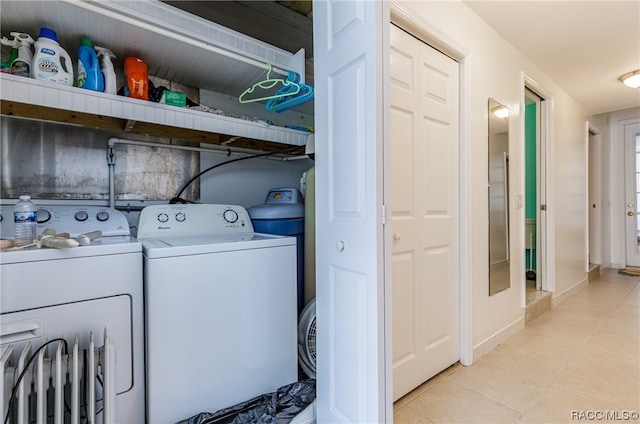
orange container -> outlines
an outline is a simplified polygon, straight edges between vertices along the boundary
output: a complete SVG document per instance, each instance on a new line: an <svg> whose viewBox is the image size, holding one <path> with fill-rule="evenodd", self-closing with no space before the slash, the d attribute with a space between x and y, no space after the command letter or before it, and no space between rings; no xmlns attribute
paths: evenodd
<svg viewBox="0 0 640 424"><path fill-rule="evenodd" d="M148 100L148 65L142 60L136 57L127 57L124 61L125 76L129 93L129 97Z"/></svg>

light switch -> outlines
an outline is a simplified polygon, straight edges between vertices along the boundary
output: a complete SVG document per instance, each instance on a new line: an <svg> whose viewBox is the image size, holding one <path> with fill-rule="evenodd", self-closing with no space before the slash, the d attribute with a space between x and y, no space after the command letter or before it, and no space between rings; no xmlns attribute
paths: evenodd
<svg viewBox="0 0 640 424"><path fill-rule="evenodd" d="M515 200L516 204L516 206L515 204L516 209L522 209L523 205L523 201L522 194L516 194Z"/></svg>

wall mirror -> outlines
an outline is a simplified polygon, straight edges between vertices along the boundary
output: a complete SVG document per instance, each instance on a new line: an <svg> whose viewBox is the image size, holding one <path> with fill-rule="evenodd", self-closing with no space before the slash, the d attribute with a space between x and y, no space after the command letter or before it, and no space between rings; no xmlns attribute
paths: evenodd
<svg viewBox="0 0 640 424"><path fill-rule="evenodd" d="M488 176L489 256L489 296L510 288L509 224L509 138L508 129L509 125L508 108L493 99L489 99L488 106Z"/></svg>

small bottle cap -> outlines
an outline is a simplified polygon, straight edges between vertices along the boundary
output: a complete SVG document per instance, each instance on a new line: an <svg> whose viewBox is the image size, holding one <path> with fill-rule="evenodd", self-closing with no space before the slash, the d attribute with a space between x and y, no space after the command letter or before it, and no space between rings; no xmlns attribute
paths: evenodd
<svg viewBox="0 0 640 424"><path fill-rule="evenodd" d="M31 199L29 195L22 195L18 198L21 200L29 200Z"/></svg>
<svg viewBox="0 0 640 424"><path fill-rule="evenodd" d="M82 37L84 38L81 38L81 46L87 46L91 48L94 48L93 42L90 39L86 38Z"/></svg>
<svg viewBox="0 0 640 424"><path fill-rule="evenodd" d="M57 35L55 31L49 28L43 27L41 27L40 30L39 37L43 37L51 39L57 42L58 42L57 37Z"/></svg>

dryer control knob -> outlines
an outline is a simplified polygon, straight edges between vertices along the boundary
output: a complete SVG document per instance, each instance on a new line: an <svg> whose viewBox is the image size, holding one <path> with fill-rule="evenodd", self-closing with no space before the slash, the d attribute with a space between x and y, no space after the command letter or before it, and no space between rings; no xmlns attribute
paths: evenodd
<svg viewBox="0 0 640 424"><path fill-rule="evenodd" d="M48 210L44 209L38 209L36 213L38 223L44 223L50 220L51 218L51 214Z"/></svg>
<svg viewBox="0 0 640 424"><path fill-rule="evenodd" d="M159 222L165 223L166 222L169 220L169 216L165 213L160 213L157 218Z"/></svg>
<svg viewBox="0 0 640 424"><path fill-rule="evenodd" d="M184 222L186 220L186 216L185 213L181 212L177 212L175 216L176 221L180 222Z"/></svg>

